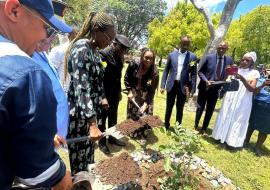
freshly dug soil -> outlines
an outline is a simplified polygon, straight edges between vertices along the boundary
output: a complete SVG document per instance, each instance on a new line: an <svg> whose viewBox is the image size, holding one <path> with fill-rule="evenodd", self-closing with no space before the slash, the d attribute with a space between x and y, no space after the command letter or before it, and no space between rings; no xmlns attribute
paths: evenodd
<svg viewBox="0 0 270 190"><path fill-rule="evenodd" d="M162 127L163 125L163 123L159 116L156 116L148 115L140 119L140 121L147 124L151 127Z"/></svg>
<svg viewBox="0 0 270 190"><path fill-rule="evenodd" d="M137 182L140 177L142 176L142 172L138 164L133 160L131 156L127 155L129 154L125 152L119 155L119 156L107 159L98 163L95 169L95 172L101 176L100 180L105 184L110 185L118 185L127 183L133 181L133 182Z"/></svg>
<svg viewBox="0 0 270 190"><path fill-rule="evenodd" d="M142 123L137 121L133 121L132 119L127 119L129 120L126 120L122 122L116 126L116 129L122 133L120 134L126 135L130 135L132 134L139 129L144 127Z"/></svg>
<svg viewBox="0 0 270 190"><path fill-rule="evenodd" d="M144 190L160 190L160 185L158 181L159 178L162 178L169 175L167 172L166 173L163 166L164 164L163 160L158 161L158 162L153 164L149 164L149 168L143 170L143 175L141 179L141 186L142 186Z"/></svg>

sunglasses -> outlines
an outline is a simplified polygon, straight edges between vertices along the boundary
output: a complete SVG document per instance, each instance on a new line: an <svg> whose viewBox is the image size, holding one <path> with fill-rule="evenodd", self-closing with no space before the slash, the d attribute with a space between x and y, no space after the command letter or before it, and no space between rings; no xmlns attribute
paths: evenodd
<svg viewBox="0 0 270 190"><path fill-rule="evenodd" d="M51 26L39 16L28 8L22 4L21 4L23 8L29 12L32 16L37 18L43 22L45 26L44 27L45 31L46 29L47 38L51 38L57 34L58 33L59 33L58 31Z"/></svg>

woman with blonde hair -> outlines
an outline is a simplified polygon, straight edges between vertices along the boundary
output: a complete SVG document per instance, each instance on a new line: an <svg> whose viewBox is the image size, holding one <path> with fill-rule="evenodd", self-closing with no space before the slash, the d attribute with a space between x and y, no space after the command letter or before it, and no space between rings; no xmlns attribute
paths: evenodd
<svg viewBox="0 0 270 190"><path fill-rule="evenodd" d="M103 73L104 73L98 49L102 49L111 44L115 37L116 33L113 21L111 17L104 13L91 13L85 21L82 28L71 44L66 54L65 65L66 63L65 72L65 76L69 72L71 79L70 87L68 93L68 97L70 112L70 123L67 137L68 139L86 136L90 136L91 140L75 143L69 145L70 156L72 175L81 171L87 171L88 164L93 163L94 161L94 141L101 138L102 134L97 126L101 121L102 108L109 107L106 98L105 100L103 85Z"/></svg>

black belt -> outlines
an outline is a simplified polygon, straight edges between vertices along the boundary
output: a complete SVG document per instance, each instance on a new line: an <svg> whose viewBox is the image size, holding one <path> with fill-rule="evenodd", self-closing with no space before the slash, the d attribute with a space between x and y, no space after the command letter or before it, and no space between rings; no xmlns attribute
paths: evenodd
<svg viewBox="0 0 270 190"><path fill-rule="evenodd" d="M176 83L180 83L182 81L178 80L173 81Z"/></svg>

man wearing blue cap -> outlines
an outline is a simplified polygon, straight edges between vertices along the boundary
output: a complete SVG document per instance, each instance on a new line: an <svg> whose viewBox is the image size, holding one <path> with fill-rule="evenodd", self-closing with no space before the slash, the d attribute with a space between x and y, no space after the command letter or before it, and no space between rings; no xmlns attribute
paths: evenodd
<svg viewBox="0 0 270 190"><path fill-rule="evenodd" d="M12 183L15 178L24 184L29 186L50 188L53 190L65 190L70 189L71 183L71 177L66 172L64 163L54 151L53 139L56 132L56 110L57 102L53 93L51 81L41 67L33 61L30 57L36 48L38 43L44 39L48 38L56 32L61 32L65 33L70 31L69 27L54 16L54 12L51 0L0 0L0 63L1 67L0 72L0 180L0 190L7 190L11 188Z"/></svg>

